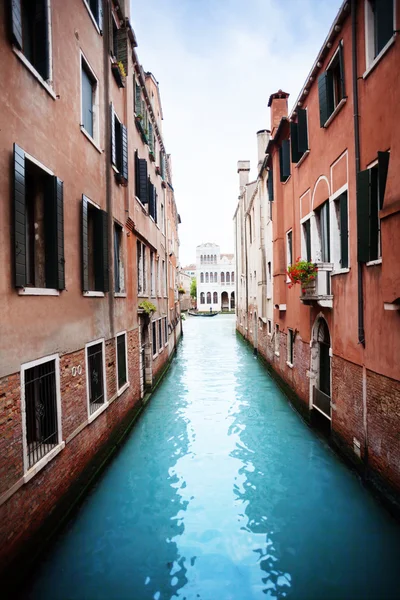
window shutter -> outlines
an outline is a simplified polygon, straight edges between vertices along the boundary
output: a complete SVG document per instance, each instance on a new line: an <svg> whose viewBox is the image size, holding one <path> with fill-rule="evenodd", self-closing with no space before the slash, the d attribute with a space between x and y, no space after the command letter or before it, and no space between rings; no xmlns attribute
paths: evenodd
<svg viewBox="0 0 400 600"><path fill-rule="evenodd" d="M82 67L81 73L82 81L82 124L86 131L93 137L93 90L92 83L85 69Z"/></svg>
<svg viewBox="0 0 400 600"><path fill-rule="evenodd" d="M95 224L94 247L95 284L96 291L109 292L109 272L108 249L108 213L100 209L95 211Z"/></svg>
<svg viewBox="0 0 400 600"><path fill-rule="evenodd" d="M114 290L116 293L120 293L120 272L119 266L120 262L119 253L119 236L117 227L114 224Z"/></svg>
<svg viewBox="0 0 400 600"><path fill-rule="evenodd" d="M128 178L128 137L127 128L125 125L121 125L122 141L121 147L122 157L121 163L122 165L122 176L127 182Z"/></svg>
<svg viewBox="0 0 400 600"><path fill-rule="evenodd" d="M21 4L21 0L11 0L11 7L12 29L12 35L13 41L19 49L22 49L22 25Z"/></svg>
<svg viewBox="0 0 400 600"><path fill-rule="evenodd" d="M393 0L378 0L374 5L376 28L375 37L376 35L376 56L383 49L386 44L394 34L393 15Z"/></svg>
<svg viewBox="0 0 400 600"><path fill-rule="evenodd" d="M82 291L89 291L89 259L88 236L88 200L84 194L82 197Z"/></svg>
<svg viewBox="0 0 400 600"><path fill-rule="evenodd" d="M46 188L45 203L45 255L46 287L61 290L65 289L65 269L64 246L64 224L63 201L63 182L56 177L49 176Z"/></svg>
<svg viewBox="0 0 400 600"><path fill-rule="evenodd" d="M128 44L127 27L124 25L117 30L117 60L123 64L126 76L128 74Z"/></svg>
<svg viewBox="0 0 400 600"><path fill-rule="evenodd" d="M307 117L307 113L306 109L298 108L297 111L297 115L298 125L297 129L298 137L298 150L301 155L308 150L308 136Z"/></svg>
<svg viewBox="0 0 400 600"><path fill-rule="evenodd" d="M274 199L274 195L273 176L273 172L272 168L270 168L268 174L268 183L267 181L268 191L269 200L271 203Z"/></svg>
<svg viewBox="0 0 400 600"><path fill-rule="evenodd" d="M115 114L112 102L110 107L111 113L111 153L112 165L116 165L117 160L116 159L116 148L115 121Z"/></svg>
<svg viewBox="0 0 400 600"><path fill-rule="evenodd" d="M341 42L339 45L339 58L340 76L341 92L342 98L345 98L345 88L344 69L344 65L343 46Z"/></svg>
<svg viewBox="0 0 400 600"><path fill-rule="evenodd" d="M156 191L154 191L154 219L157 224L158 220L157 205L158 203L158 196Z"/></svg>
<svg viewBox="0 0 400 600"><path fill-rule="evenodd" d="M379 221L378 206L379 208L378 189L378 169L369 169L369 247L369 260L374 260L378 258L378 241Z"/></svg>
<svg viewBox="0 0 400 600"><path fill-rule="evenodd" d="M358 262L368 262L369 258L369 216L370 194L370 170L365 170L357 173L357 234L358 256Z"/></svg>
<svg viewBox="0 0 400 600"><path fill-rule="evenodd" d="M139 159L139 198L143 205L148 202L148 192L147 185L148 187L147 166L147 161L144 159Z"/></svg>
<svg viewBox="0 0 400 600"><path fill-rule="evenodd" d="M287 180L290 175L290 140L283 140L280 150L280 169L281 181L284 182Z"/></svg>
<svg viewBox="0 0 400 600"><path fill-rule="evenodd" d="M307 261L311 261L311 236L310 219L308 219L308 220L304 222L305 237L306 247L306 257Z"/></svg>
<svg viewBox="0 0 400 600"><path fill-rule="evenodd" d="M153 152L154 152L154 148L153 131L153 126L150 120L149 122L149 143L150 151Z"/></svg>
<svg viewBox="0 0 400 600"><path fill-rule="evenodd" d="M383 209L384 203L384 199L388 169L390 154L389 152L378 152L378 181L379 199L379 203L380 209Z"/></svg>
<svg viewBox="0 0 400 600"><path fill-rule="evenodd" d="M136 115L142 114L141 99L141 89L135 79L135 111Z"/></svg>
<svg viewBox="0 0 400 600"><path fill-rule="evenodd" d="M290 131L291 153L291 160L293 163L297 163L300 159L302 155L298 150L298 127L297 123L291 122L290 125Z"/></svg>
<svg viewBox="0 0 400 600"><path fill-rule="evenodd" d="M36 42L36 68L46 82L49 78L49 54L48 31L48 23L47 2L36 2L35 11L34 27Z"/></svg>
<svg viewBox="0 0 400 600"><path fill-rule="evenodd" d="M341 255L341 268L347 268L349 263L348 262L348 199L347 192L344 192L340 197L339 203L340 215L340 233Z"/></svg>
<svg viewBox="0 0 400 600"><path fill-rule="evenodd" d="M15 277L15 287L24 287L26 283L26 209L25 186L25 152L16 144L14 144L14 236L14 255Z"/></svg>
<svg viewBox="0 0 400 600"><path fill-rule="evenodd" d="M135 196L139 198L140 196L140 186L139 167L139 159L137 149L135 152Z"/></svg>
<svg viewBox="0 0 400 600"><path fill-rule="evenodd" d="M326 71L320 75L318 79L319 104L320 108L320 126L324 127L325 122L326 122L333 111L332 86L332 77L329 71Z"/></svg>
<svg viewBox="0 0 400 600"><path fill-rule="evenodd" d="M103 28L103 15L102 0L97 0L97 11L96 20L98 24L98 26L101 32L102 32Z"/></svg>
<svg viewBox="0 0 400 600"><path fill-rule="evenodd" d="M149 206L148 207L149 213L154 219L154 187L150 180L148 182L148 202Z"/></svg>

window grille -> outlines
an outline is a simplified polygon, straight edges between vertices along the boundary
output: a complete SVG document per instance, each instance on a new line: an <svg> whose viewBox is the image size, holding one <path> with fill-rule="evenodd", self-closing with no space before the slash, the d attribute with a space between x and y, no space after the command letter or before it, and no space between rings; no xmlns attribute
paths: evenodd
<svg viewBox="0 0 400 600"><path fill-rule="evenodd" d="M90 415L96 412L105 402L104 394L103 361L103 343L98 343L87 348L89 383L89 411Z"/></svg>

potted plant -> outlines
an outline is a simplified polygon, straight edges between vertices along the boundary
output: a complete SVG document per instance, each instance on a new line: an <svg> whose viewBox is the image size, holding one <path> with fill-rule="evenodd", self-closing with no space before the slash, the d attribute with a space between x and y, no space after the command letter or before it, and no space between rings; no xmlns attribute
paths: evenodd
<svg viewBox="0 0 400 600"><path fill-rule="evenodd" d="M155 305L149 301L147 300L143 300L138 306L139 309L150 318L154 312L156 312L157 309Z"/></svg>
<svg viewBox="0 0 400 600"><path fill-rule="evenodd" d="M315 282L317 274L318 269L316 264L312 262L302 260L299 256L294 263L288 267L287 274L290 280L289 288L293 287L293 285L300 284L303 295L306 293L307 288L315 288Z"/></svg>
<svg viewBox="0 0 400 600"><path fill-rule="evenodd" d="M112 65L112 70L113 74L119 88L120 87L121 88L125 86L125 82L126 74L124 66L121 60L118 62L114 62Z"/></svg>
<svg viewBox="0 0 400 600"><path fill-rule="evenodd" d="M185 290L181 285L178 289L178 293L181 295L185 294Z"/></svg>

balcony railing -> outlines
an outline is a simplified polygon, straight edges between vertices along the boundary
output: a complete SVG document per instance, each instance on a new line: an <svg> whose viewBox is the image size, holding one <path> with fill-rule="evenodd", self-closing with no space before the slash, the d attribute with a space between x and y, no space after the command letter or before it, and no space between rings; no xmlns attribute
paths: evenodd
<svg viewBox="0 0 400 600"><path fill-rule="evenodd" d="M320 306L325 307L332 308L333 302L333 296L331 290L331 274L333 270L333 263L317 263L318 268L316 277L314 281L306 286L302 289L300 298L303 303L309 305L317 302Z"/></svg>
<svg viewBox="0 0 400 600"><path fill-rule="evenodd" d="M328 418L331 419L331 398L323 392L316 387L313 387L313 406L316 408Z"/></svg>

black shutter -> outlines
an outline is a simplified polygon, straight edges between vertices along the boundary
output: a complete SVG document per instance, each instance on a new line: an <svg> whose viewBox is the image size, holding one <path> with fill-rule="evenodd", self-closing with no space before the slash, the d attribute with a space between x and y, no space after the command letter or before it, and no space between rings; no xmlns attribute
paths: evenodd
<svg viewBox="0 0 400 600"><path fill-rule="evenodd" d="M12 34L13 41L19 49L22 49L22 43L23 45L22 36L22 25L21 4L21 0L11 0L11 4Z"/></svg>
<svg viewBox="0 0 400 600"><path fill-rule="evenodd" d="M122 158L121 163L122 167L122 171L121 175L127 182L128 178L128 139L127 128L125 125L121 125L121 132L122 142L121 146Z"/></svg>
<svg viewBox="0 0 400 600"><path fill-rule="evenodd" d="M115 123L115 115L114 110L112 102L110 108L111 113L110 118L111 116L111 155L112 165L116 165L117 161L116 154L116 144Z"/></svg>
<svg viewBox="0 0 400 600"><path fill-rule="evenodd" d="M139 168L139 159L137 149L135 152L135 195L138 199L140 196L140 187Z"/></svg>
<svg viewBox="0 0 400 600"><path fill-rule="evenodd" d="M310 262L311 260L311 238L310 223L310 219L309 219L303 223L304 228L305 232L306 252L306 260Z"/></svg>
<svg viewBox="0 0 400 600"><path fill-rule="evenodd" d="M320 75L318 79L319 104L320 108L320 126L323 127L325 123L333 112L332 81L332 74L328 71L326 71Z"/></svg>
<svg viewBox="0 0 400 600"><path fill-rule="evenodd" d="M348 268L348 199L347 192L344 192L340 197L339 201L340 221L340 234L341 256L341 268Z"/></svg>
<svg viewBox="0 0 400 600"><path fill-rule="evenodd" d="M378 183L379 199L379 203L380 209L383 209L386 184L387 176L390 154L389 152L378 152Z"/></svg>
<svg viewBox="0 0 400 600"><path fill-rule="evenodd" d="M291 153L291 160L293 163L297 163L300 159L302 155L303 154L298 151L298 127L297 123L291 122L290 125L290 131Z"/></svg>
<svg viewBox="0 0 400 600"><path fill-rule="evenodd" d="M280 169L281 181L284 182L287 180L290 175L290 140L283 140L280 150Z"/></svg>
<svg viewBox="0 0 400 600"><path fill-rule="evenodd" d="M345 99L345 86L344 69L344 65L343 46L341 42L339 45L339 59L340 75L341 93L341 97Z"/></svg>
<svg viewBox="0 0 400 600"><path fill-rule="evenodd" d="M56 177L49 176L46 187L45 202L45 213L44 217L45 225L45 261L46 287L61 290L65 289L65 270L64 247L64 226L63 203L63 182Z"/></svg>
<svg viewBox="0 0 400 600"><path fill-rule="evenodd" d="M95 211L95 218L94 223L95 227L94 236L94 258L95 290L98 291L109 292L109 272L108 249L108 213L99 209Z"/></svg>
<svg viewBox="0 0 400 600"><path fill-rule="evenodd" d="M35 33L35 67L45 81L49 80L49 51L48 28L48 23L47 2L43 1L36 2L35 11L34 29Z"/></svg>
<svg viewBox="0 0 400 600"><path fill-rule="evenodd" d="M380 53L380 52L394 34L393 15L393 0L379 0L374 3L375 19L376 29L375 33L376 39L376 55Z"/></svg>
<svg viewBox="0 0 400 600"><path fill-rule="evenodd" d="M358 256L358 262L368 262L369 258L369 216L370 194L370 170L365 170L357 173L357 234Z"/></svg>
<svg viewBox="0 0 400 600"><path fill-rule="evenodd" d="M117 57L118 62L122 62L125 71L125 75L129 74L128 73L128 41L127 28L124 26L117 30Z"/></svg>
<svg viewBox="0 0 400 600"><path fill-rule="evenodd" d="M157 210L158 198L157 193L158 192L154 191L154 219L157 224L158 220L158 215Z"/></svg>
<svg viewBox="0 0 400 600"><path fill-rule="evenodd" d="M148 187L147 168L147 161L144 159L139 159L139 198L143 205L148 202L148 192L147 185Z"/></svg>
<svg viewBox="0 0 400 600"><path fill-rule="evenodd" d="M369 170L369 180L370 184L369 188L370 192L369 193L369 260L376 260L378 257L378 243L379 221L378 204L379 206L378 191L378 168L374 168Z"/></svg>
<svg viewBox="0 0 400 600"><path fill-rule="evenodd" d="M269 201L271 201L271 203L274 199L274 195L273 176L273 171L271 167L268 172L268 182L267 182Z"/></svg>
<svg viewBox="0 0 400 600"><path fill-rule="evenodd" d="M82 197L82 289L84 292L89 291L89 259L88 236L88 199L84 194Z"/></svg>
<svg viewBox="0 0 400 600"><path fill-rule="evenodd" d="M297 108L297 119L298 125L297 129L298 139L298 150L301 155L308 150L308 136L307 117L307 113L306 109Z"/></svg>
<svg viewBox="0 0 400 600"><path fill-rule="evenodd" d="M13 192L14 198L14 256L15 278L15 287L24 287L26 284L26 209L25 186L25 152L16 144L14 144L14 188Z"/></svg>
<svg viewBox="0 0 400 600"><path fill-rule="evenodd" d="M154 187L150 180L148 182L148 202L149 206L148 207L149 213L154 219Z"/></svg>

